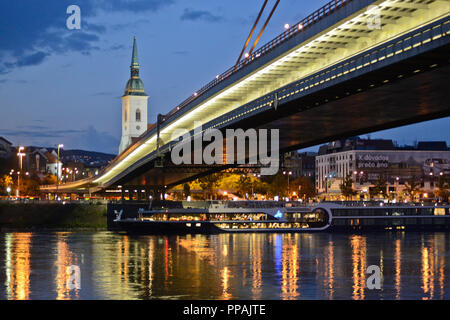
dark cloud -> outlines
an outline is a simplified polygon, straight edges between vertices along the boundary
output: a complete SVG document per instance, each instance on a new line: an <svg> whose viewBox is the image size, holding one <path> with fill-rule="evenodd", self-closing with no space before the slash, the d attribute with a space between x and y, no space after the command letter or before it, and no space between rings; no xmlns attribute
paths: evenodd
<svg viewBox="0 0 450 320"><path fill-rule="evenodd" d="M119 140L109 134L105 132L100 132L96 130L93 126L89 126L88 128L81 137L79 142L81 146L85 147L87 150L91 150L108 153L117 154L119 144Z"/></svg>
<svg viewBox="0 0 450 320"><path fill-rule="evenodd" d="M53 130L45 126L35 125L22 125L13 130L0 130L0 135L8 138L12 141L20 139L29 141L31 144L39 146L52 145L63 142L68 148L75 149L83 149L116 154L119 144L119 140L107 132L101 132L96 130L94 126L90 125L87 129L81 130L68 129L60 130ZM40 120L35 121L40 122Z"/></svg>
<svg viewBox="0 0 450 320"><path fill-rule="evenodd" d="M129 1L117 0L109 0L101 2L100 6L101 9L113 11L122 11L139 12L150 11L155 12L165 7L173 4L176 0L133 0Z"/></svg>
<svg viewBox="0 0 450 320"><path fill-rule="evenodd" d="M5 74L11 72L11 70L17 67L23 67L37 65L41 64L46 58L52 54L59 54L69 52L78 52L85 55L89 55L93 50L99 50L99 47L94 44L99 41L99 37L95 34L86 32L79 30L72 31L66 30L62 30L59 32L48 32L42 35L35 43L35 46L29 50L38 50L32 53L25 53L17 54L14 62L6 62L0 63L0 74Z"/></svg>
<svg viewBox="0 0 450 320"><path fill-rule="evenodd" d="M211 12L203 10L196 10L188 8L186 8L180 18L181 20L196 21L203 20L201 21L213 22L213 23L221 21L225 19L221 16L213 15Z"/></svg>
<svg viewBox="0 0 450 320"><path fill-rule="evenodd" d="M81 134L85 132L82 130L50 130L46 127L42 127L41 129L29 129L25 128L21 130L10 130L6 129L4 130L0 130L0 135L15 137L36 138L48 138L63 137L69 134Z"/></svg>
<svg viewBox="0 0 450 320"><path fill-rule="evenodd" d="M2 65L0 62L0 75L3 75L9 73L9 69L4 62Z"/></svg>
<svg viewBox="0 0 450 320"><path fill-rule="evenodd" d="M128 28L136 28L140 25L144 23L148 23L152 20L148 19L139 19L137 20L133 20L127 23L117 24L111 26L112 30L118 31L116 30L122 30Z"/></svg>
<svg viewBox="0 0 450 320"><path fill-rule="evenodd" d="M66 47L61 52L72 51L77 51L83 54L88 54L94 50L99 50L99 47L92 44L99 41L98 35L78 32L72 34L67 38L65 39Z"/></svg>
<svg viewBox="0 0 450 320"><path fill-rule="evenodd" d="M23 129L40 130L47 130L48 128L44 126L34 125L20 125L22 126L17 126L17 128Z"/></svg>
<svg viewBox="0 0 450 320"><path fill-rule="evenodd" d="M43 62L46 56L47 57L48 55L49 54L41 51L39 51L37 52L23 57L17 62L17 66L21 67L26 66L30 66L37 65Z"/></svg>
<svg viewBox="0 0 450 320"><path fill-rule="evenodd" d="M100 48L96 45L100 40L97 34L105 33L106 29L103 25L91 23L89 19L96 16L102 12L154 12L172 4L176 0L99 0L95 1L87 0L47 0L43 1L27 0L13 1L0 1L0 19L1 23L0 34L0 75L9 73L14 68L41 64L50 54L61 54L69 51L81 53L87 55ZM67 30L66 25L66 20L69 16L66 11L69 5L78 5L81 10L81 30ZM5 56L14 56L12 60L5 61Z"/></svg>
<svg viewBox="0 0 450 320"><path fill-rule="evenodd" d="M122 50L126 48L125 45L117 44L115 45L113 45L108 48L109 52L110 51Z"/></svg>
<svg viewBox="0 0 450 320"><path fill-rule="evenodd" d="M106 32L106 27L102 25L90 23L86 23L86 21L83 25L83 29L85 29L88 31L96 33L102 34Z"/></svg>
<svg viewBox="0 0 450 320"><path fill-rule="evenodd" d="M44 48L51 53L57 53L76 52L80 52L87 55L90 51L100 49L93 44L99 41L99 37L96 34L88 33L80 30L68 31L69 30L61 32L49 32L44 36L42 36L38 43L38 46Z"/></svg>

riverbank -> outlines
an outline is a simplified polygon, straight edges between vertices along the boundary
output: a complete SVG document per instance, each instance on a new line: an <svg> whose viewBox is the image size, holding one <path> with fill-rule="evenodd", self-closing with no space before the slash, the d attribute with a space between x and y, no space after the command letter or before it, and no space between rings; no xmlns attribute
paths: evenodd
<svg viewBox="0 0 450 320"><path fill-rule="evenodd" d="M31 203L0 203L0 230L35 229L52 230L81 229L105 229L107 226L107 205L102 203Z"/></svg>

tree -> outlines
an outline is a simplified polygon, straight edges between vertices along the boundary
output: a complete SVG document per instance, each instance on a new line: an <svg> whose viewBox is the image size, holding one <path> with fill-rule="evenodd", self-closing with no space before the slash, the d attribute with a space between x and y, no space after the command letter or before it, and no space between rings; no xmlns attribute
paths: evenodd
<svg viewBox="0 0 450 320"><path fill-rule="evenodd" d="M242 174L236 184L236 190L239 196L243 197L247 194L251 194L252 190L252 181L250 177L244 174L243 176Z"/></svg>
<svg viewBox="0 0 450 320"><path fill-rule="evenodd" d="M56 176L49 173L47 173L47 175L43 178L42 183L44 185L53 185L57 183L57 178Z"/></svg>
<svg viewBox="0 0 450 320"><path fill-rule="evenodd" d="M384 178L380 177L374 184L374 188L373 186L370 190L370 195L372 198L376 196L381 194L384 197L386 197L387 183L387 182Z"/></svg>
<svg viewBox="0 0 450 320"><path fill-rule="evenodd" d="M435 191L435 195L440 198L444 201L447 201L450 196L450 189L449 191L450 185L447 179L444 175L440 175L439 178L437 185L437 189Z"/></svg>
<svg viewBox="0 0 450 320"><path fill-rule="evenodd" d="M209 193L210 197L210 199L214 199L215 191L219 183L220 177L219 173L214 173L198 179L201 188L204 192L205 193Z"/></svg>
<svg viewBox="0 0 450 320"><path fill-rule="evenodd" d="M314 197L316 193L315 186L313 182L309 178L305 177L298 177L298 178L292 181L291 186L292 191L294 191L298 194L298 198L306 199Z"/></svg>
<svg viewBox="0 0 450 320"><path fill-rule="evenodd" d="M347 175L339 186L342 194L346 199L347 201L348 199L348 198L353 196L357 194L357 191L353 189L353 180L351 176L352 175Z"/></svg>
<svg viewBox="0 0 450 320"><path fill-rule="evenodd" d="M283 197L287 195L287 179L286 175L283 175L282 172L279 172L275 175L262 177L261 180L267 184L267 194L271 197L278 196Z"/></svg>
<svg viewBox="0 0 450 320"><path fill-rule="evenodd" d="M3 175L3 176L0 180L0 194L5 195L7 194L7 190L5 190L9 187L11 187L12 190L13 181L12 177L9 175Z"/></svg>
<svg viewBox="0 0 450 320"><path fill-rule="evenodd" d="M190 196L191 192L191 189L189 183L184 183L183 186L183 192L185 197L188 198L186 197Z"/></svg>
<svg viewBox="0 0 450 320"><path fill-rule="evenodd" d="M31 196L35 196L39 195L40 190L39 183L37 180L28 178L30 179L24 179L22 183L21 184L21 191L23 194L24 195Z"/></svg>
<svg viewBox="0 0 450 320"><path fill-rule="evenodd" d="M417 180L415 176L412 176L405 184L404 192L409 196L411 201L414 201L416 196L416 195L420 193L420 184Z"/></svg>

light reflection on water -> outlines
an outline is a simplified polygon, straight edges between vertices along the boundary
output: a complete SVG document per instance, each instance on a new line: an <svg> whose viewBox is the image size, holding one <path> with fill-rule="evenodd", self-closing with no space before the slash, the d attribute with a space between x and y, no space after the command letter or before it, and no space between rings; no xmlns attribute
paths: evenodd
<svg viewBox="0 0 450 320"><path fill-rule="evenodd" d="M450 299L450 290L448 285L450 257L450 233L416 233L410 232L357 234L241 234L162 236L147 236L125 235L108 232L95 232L17 233L0 233L0 299L240 299ZM369 290L366 286L367 277L366 270L369 265L379 265L383 274L381 290ZM81 289L70 288L68 268L73 265L79 266L81 271Z"/></svg>

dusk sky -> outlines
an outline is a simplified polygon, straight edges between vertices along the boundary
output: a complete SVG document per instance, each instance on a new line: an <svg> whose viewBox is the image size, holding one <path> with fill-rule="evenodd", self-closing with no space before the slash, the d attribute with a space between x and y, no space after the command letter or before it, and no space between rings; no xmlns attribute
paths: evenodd
<svg viewBox="0 0 450 320"><path fill-rule="evenodd" d="M1 0L0 5L0 135L17 145L53 146L62 142L66 149L81 149L111 153L117 153L121 132L121 97L128 79L133 36L137 37L141 79L149 96L149 122L155 122L157 113L166 113L208 82L234 64L262 3L262 0L228 1L200 0L81 0ZM415 140L450 140L450 117L372 134L372 138L391 138L402 144L411 143ZM288 23L293 24L329 1L282 0L258 46L262 45L283 31L283 24ZM67 7L74 4L81 8L81 30L70 30L66 28Z"/></svg>

